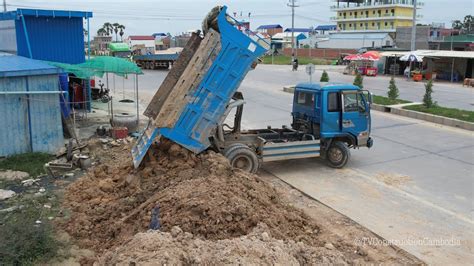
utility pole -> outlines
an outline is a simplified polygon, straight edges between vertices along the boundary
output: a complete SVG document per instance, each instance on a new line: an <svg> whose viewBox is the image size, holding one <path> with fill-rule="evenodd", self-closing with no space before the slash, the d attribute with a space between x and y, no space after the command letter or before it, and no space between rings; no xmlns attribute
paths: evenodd
<svg viewBox="0 0 474 266"><path fill-rule="evenodd" d="M6 0L3 0L3 6L4 12L7 12L6 4Z"/></svg>
<svg viewBox="0 0 474 266"><path fill-rule="evenodd" d="M286 5L292 8L292 28L291 32L292 48L292 60L295 56L295 48L294 31L294 25L295 11L295 7L299 7L296 5L295 4L295 0L288 0L291 2Z"/></svg>
<svg viewBox="0 0 474 266"><path fill-rule="evenodd" d="M417 0L413 0L413 7L414 5L413 12L413 23L412 27L411 42L411 51L415 51L416 47L416 25L417 7Z"/></svg>

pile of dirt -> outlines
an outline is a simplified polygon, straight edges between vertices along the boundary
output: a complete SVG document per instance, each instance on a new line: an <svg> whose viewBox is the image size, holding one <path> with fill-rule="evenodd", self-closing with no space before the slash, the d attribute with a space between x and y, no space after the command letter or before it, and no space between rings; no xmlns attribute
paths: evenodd
<svg viewBox="0 0 474 266"><path fill-rule="evenodd" d="M219 154L211 152L196 156L178 145L165 142L152 149L153 155L143 168L135 171L128 156L128 149L122 148L113 151L121 154L116 156L116 161L112 164L101 164L95 167L84 177L69 186L65 194L65 207L71 210L70 217L63 225L64 229L84 247L100 252L124 243L138 233L148 230L153 216L159 219L161 230L166 232L177 226L199 238L210 240L230 239L247 235L260 223L266 224L269 233L276 239L300 242L317 247L323 247L325 242L318 238L319 227L305 213L282 202L276 190L256 176L232 169L225 158Z"/></svg>
<svg viewBox="0 0 474 266"><path fill-rule="evenodd" d="M342 254L336 250L323 247L312 247L300 242L277 240L268 233L269 229L265 224L258 224L248 235L236 238L213 241L200 239L187 232L183 232L179 227L173 227L170 232L151 231L135 235L132 240L117 248L105 254L99 261L99 265L196 265L200 264L207 265L260 265L264 260L267 265L310 265L331 264L344 265L348 263Z"/></svg>

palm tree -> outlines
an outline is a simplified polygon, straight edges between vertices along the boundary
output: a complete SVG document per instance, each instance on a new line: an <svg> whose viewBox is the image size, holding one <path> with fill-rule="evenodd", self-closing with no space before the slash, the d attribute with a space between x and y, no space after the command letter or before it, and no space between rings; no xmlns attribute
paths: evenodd
<svg viewBox="0 0 474 266"><path fill-rule="evenodd" d="M125 27L124 25L119 25L118 27L119 31L120 29L119 34L121 38L122 43L123 42L123 38Z"/></svg>
<svg viewBox="0 0 474 266"><path fill-rule="evenodd" d="M105 23L104 23L102 28L104 29L106 34L104 35L109 36L111 35L113 31L113 27L111 23L107 22Z"/></svg>
<svg viewBox="0 0 474 266"><path fill-rule="evenodd" d="M119 29L118 27L121 25L118 23L114 23L112 24L113 30L115 33L115 40L118 41L118 34L117 36Z"/></svg>
<svg viewBox="0 0 474 266"><path fill-rule="evenodd" d="M99 36L105 36L107 35L107 31L103 28L99 28L101 29L98 29L97 34Z"/></svg>

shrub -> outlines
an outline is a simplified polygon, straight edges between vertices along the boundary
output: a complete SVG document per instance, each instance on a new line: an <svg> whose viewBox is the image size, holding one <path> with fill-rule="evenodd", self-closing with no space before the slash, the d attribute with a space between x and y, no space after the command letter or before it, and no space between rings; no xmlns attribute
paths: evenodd
<svg viewBox="0 0 474 266"><path fill-rule="evenodd" d="M329 78L328 73L324 70L320 79L320 82L329 82Z"/></svg>
<svg viewBox="0 0 474 266"><path fill-rule="evenodd" d="M395 83L395 79L392 77L390 81L389 88L387 89L389 89L387 93L389 99L394 100L396 100L397 99L399 95L399 91Z"/></svg>
<svg viewBox="0 0 474 266"><path fill-rule="evenodd" d="M425 93L423 97L423 104L426 108L430 108L434 106L436 103L437 102L433 102L432 98L433 88L433 84L432 80L429 80L425 85Z"/></svg>

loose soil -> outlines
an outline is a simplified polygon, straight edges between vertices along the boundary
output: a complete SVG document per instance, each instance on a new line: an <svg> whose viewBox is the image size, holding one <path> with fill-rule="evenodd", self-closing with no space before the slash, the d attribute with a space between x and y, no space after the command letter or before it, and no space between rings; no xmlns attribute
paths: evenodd
<svg viewBox="0 0 474 266"><path fill-rule="evenodd" d="M330 263L342 264L387 262L391 263L416 264L421 262L404 253L394 255L381 249L382 255L371 255L361 247L342 237L328 232L302 210L293 206L286 196L272 184L255 175L232 169L224 157L211 151L197 156L176 144L164 141L158 146L152 147L149 158L138 171L132 167L129 144L105 149L100 143L94 139L89 145L90 152L101 161L84 176L69 186L65 193L64 207L70 210L70 217L59 225L83 248L87 248L106 255L98 258L102 264L127 264L135 262L141 264L156 264L160 262L170 264L211 263L233 263L253 264L263 261L269 264ZM160 231L148 229L157 225L159 219Z"/></svg>

